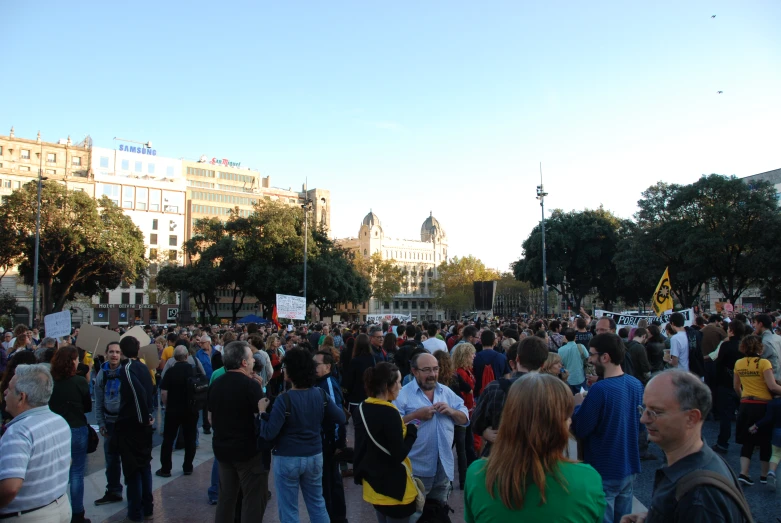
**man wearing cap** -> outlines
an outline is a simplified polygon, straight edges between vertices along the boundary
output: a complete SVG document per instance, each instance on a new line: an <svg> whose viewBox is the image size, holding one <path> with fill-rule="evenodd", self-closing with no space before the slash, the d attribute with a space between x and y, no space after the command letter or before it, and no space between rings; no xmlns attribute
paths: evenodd
<svg viewBox="0 0 781 523"><path fill-rule="evenodd" d="M207 378L211 379L213 369L211 361L212 351L211 339L208 335L204 334L200 336L198 344L201 348L196 352L196 359L201 363L206 374ZM211 434L211 425L208 418L208 409L204 406L202 420L203 418L203 430L204 434Z"/></svg>

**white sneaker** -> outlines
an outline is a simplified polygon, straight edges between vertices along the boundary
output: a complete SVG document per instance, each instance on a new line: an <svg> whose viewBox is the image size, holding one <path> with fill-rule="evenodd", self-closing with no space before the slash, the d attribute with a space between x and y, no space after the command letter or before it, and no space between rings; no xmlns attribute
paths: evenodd
<svg viewBox="0 0 781 523"><path fill-rule="evenodd" d="M776 488L777 480L776 475L772 473L768 473L767 480L768 485L770 489L775 490Z"/></svg>

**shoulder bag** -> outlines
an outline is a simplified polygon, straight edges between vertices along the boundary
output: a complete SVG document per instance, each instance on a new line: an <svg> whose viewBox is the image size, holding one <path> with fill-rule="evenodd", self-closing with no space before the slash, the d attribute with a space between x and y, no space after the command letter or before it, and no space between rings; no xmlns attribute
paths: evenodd
<svg viewBox="0 0 781 523"><path fill-rule="evenodd" d="M426 499L425 488L421 480L413 475L411 470L404 461L402 463L407 471L416 489L415 507L417 512L422 512L425 505ZM390 456L391 455L389 451L377 442L369 430L364 414L362 410L363 402L359 406L359 411L367 434L377 448L378 448L386 454Z"/></svg>

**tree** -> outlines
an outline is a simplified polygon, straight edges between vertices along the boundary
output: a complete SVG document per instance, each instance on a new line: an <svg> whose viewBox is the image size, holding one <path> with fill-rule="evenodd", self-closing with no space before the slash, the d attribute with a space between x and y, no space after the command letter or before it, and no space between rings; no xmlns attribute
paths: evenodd
<svg viewBox="0 0 781 523"><path fill-rule="evenodd" d="M369 279L358 271L353 262L356 253L337 247L327 236L323 230L317 230L313 236L317 244L319 253L312 261L308 268L311 272L311 291L312 301L320 310L322 316L332 316L338 303L358 303L368 300L371 295L371 285Z"/></svg>
<svg viewBox="0 0 781 523"><path fill-rule="evenodd" d="M0 251L0 280L13 268L18 265L22 254L22 246L21 237L14 228L13 220L9 214L3 213L0 217L0 243L3 247Z"/></svg>
<svg viewBox="0 0 781 523"><path fill-rule="evenodd" d="M82 192L70 191L57 182L44 182L42 189L40 240L39 277L42 293L42 315L61 311L65 303L79 295L93 296L117 287L123 281L130 283L146 273L144 237L140 230L122 210L105 197L97 201ZM37 182L30 182L11 194L1 207L3 215L8 217L6 224L18 233L21 249L19 271L27 285L33 284L37 198Z"/></svg>
<svg viewBox="0 0 781 523"><path fill-rule="evenodd" d="M437 304L441 308L454 314L459 318L465 312L474 310L474 294L473 283L477 281L490 281L499 280L499 275L495 270L486 268L481 260L470 255L462 258L457 257L442 262L438 268L438 276L434 283Z"/></svg>
<svg viewBox="0 0 781 523"><path fill-rule="evenodd" d="M196 261L185 266L177 266L171 265L163 267L159 270L156 279L158 286L170 292L188 292L201 314L201 321L205 323L217 316L217 308L216 304L218 285L218 270L209 263L202 263Z"/></svg>
<svg viewBox="0 0 781 523"><path fill-rule="evenodd" d="M619 230L627 224L600 206L600 209L568 212L556 209L546 221L546 256L548 285L564 298L572 310L578 310L584 297L596 288L607 309L618 295L618 284L613 258L616 252ZM533 287L542 287L542 259L541 230L538 224L522 244L524 257L512 264L513 273L518 280L531 283Z"/></svg>
<svg viewBox="0 0 781 523"><path fill-rule="evenodd" d="M400 292L404 281L403 270L397 264L396 260L392 259L388 260L383 260L380 252L375 252L369 258L363 257L359 254L354 257L354 263L358 272L364 276L369 282L371 293L379 305L380 303L389 301Z"/></svg>

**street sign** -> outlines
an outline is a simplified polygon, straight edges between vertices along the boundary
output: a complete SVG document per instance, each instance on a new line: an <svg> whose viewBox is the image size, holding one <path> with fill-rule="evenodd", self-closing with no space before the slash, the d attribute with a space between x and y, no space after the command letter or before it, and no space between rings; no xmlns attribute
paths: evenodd
<svg viewBox="0 0 781 523"><path fill-rule="evenodd" d="M167 319L170 320L176 320L178 315L179 309L177 308L169 308L167 312Z"/></svg>

